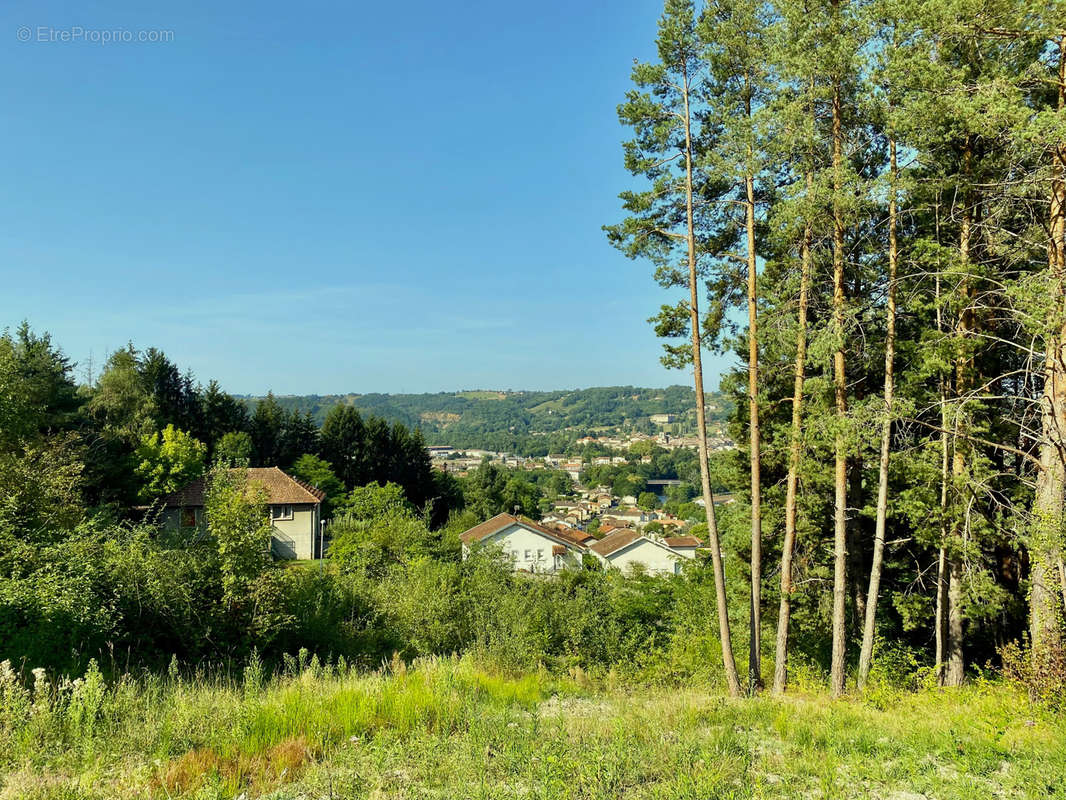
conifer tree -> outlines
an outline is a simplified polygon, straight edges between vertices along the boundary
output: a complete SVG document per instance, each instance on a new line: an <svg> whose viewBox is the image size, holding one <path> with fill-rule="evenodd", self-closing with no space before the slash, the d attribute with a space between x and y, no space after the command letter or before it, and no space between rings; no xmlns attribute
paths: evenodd
<svg viewBox="0 0 1066 800"><path fill-rule="evenodd" d="M741 687L733 655L725 588L725 579L709 473L706 410L702 364L702 330L709 322L700 313L701 277L705 277L705 258L712 243L702 235L699 222L706 210L701 200L714 189L706 185L709 176L701 169L715 137L714 121L706 117L707 79L706 48L697 28L697 10L691 0L667 0L659 25L657 41L659 64L635 64L632 74L635 85L618 111L621 122L634 130L635 138L625 143L626 169L651 183L646 191L624 191L620 196L629 215L622 223L605 227L609 240L631 258L649 258L656 266L656 279L663 287L687 287L688 299L673 306L664 306L656 326L657 333L669 338L688 337L688 344L665 344L664 364L676 367L691 365L694 380L701 483L713 567L724 672L729 694L740 695ZM712 309L711 324L721 316L721 303Z"/></svg>
<svg viewBox="0 0 1066 800"><path fill-rule="evenodd" d="M789 95L774 107L778 118L789 120L782 127L777 152L796 165L791 190L783 192L776 213L787 220L783 225L788 242L788 253L798 250L799 280L795 327L795 350L792 372L793 377L784 514L784 531L781 554L780 596L775 645L775 666L773 690L777 695L786 691L791 598L795 589L793 581L793 558L796 546L798 516L800 469L803 446L803 408L808 342L808 311L814 243L814 221L813 174L816 166L814 162L814 82L801 79ZM797 20L793 19L781 29L781 39L792 39Z"/></svg>
<svg viewBox="0 0 1066 800"><path fill-rule="evenodd" d="M1041 389L1039 399L1039 458L1028 538L1031 568L1029 596L1029 623L1034 669L1040 673L1063 654L1063 607L1066 603L1066 571L1063 554L1066 543L1066 361L1066 25L1052 38L1047 73L1053 92L1044 94L1043 107L1038 107L1030 137L1040 150L1036 170L1047 190L1046 241L1046 269L1038 285L1044 321L1038 332L1044 343Z"/></svg>
<svg viewBox="0 0 1066 800"><path fill-rule="evenodd" d="M749 689L761 687L761 626L762 540L759 384L757 241L758 200L767 194L765 186L756 186L766 180L763 158L766 151L766 132L763 120L770 91L770 41L774 34L773 8L757 0L714 0L703 15L699 33L705 42L708 68L708 113L721 127L712 150L707 153L707 167L720 191L713 201L706 223L717 247L710 255L723 262L719 271L726 275L732 272L731 264L743 264L743 274L739 276L747 312L746 343L751 545L750 562L751 573L749 615Z"/></svg>
<svg viewBox="0 0 1066 800"><path fill-rule="evenodd" d="M885 313L885 345L883 399L884 403L878 469L878 492L876 506L875 534L865 609L857 683L860 690L864 688L871 667L887 524L890 452L894 409L894 384L896 321L896 303L899 259L898 224L899 175L895 113L898 103L895 87L890 83L899 77L888 69L882 69L883 79L877 87L882 111L886 117L885 124L889 152L888 175L887 291ZM898 27L900 21L893 18L890 5L887 20L883 20L887 30L883 59L889 62L897 49L900 35Z"/></svg>

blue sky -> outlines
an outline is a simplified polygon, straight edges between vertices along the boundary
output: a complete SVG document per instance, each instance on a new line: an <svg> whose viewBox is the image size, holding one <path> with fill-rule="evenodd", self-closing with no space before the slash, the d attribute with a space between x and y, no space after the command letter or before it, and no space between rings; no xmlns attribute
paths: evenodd
<svg viewBox="0 0 1066 800"><path fill-rule="evenodd" d="M138 347L157 346L203 381L214 378L236 393L422 392L476 388L548 389L623 383L658 386L690 380L658 364L660 348L646 319L669 297L652 281L650 264L629 261L609 246L600 227L621 217L617 193L632 182L621 166L622 129L614 111L627 88L633 58L650 59L660 3L655 0L511 3L224 3L45 2L6 4L0 14L0 101L6 109L0 202L0 327L27 319L83 365L132 340ZM112 31L168 31L166 42L99 42ZM722 359L710 359L707 386L715 389Z"/></svg>

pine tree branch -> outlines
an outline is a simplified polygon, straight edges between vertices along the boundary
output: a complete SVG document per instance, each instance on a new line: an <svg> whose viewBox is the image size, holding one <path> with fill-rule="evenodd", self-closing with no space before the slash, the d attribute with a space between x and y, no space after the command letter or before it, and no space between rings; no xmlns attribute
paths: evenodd
<svg viewBox="0 0 1066 800"><path fill-rule="evenodd" d="M903 418L908 422L915 423L931 430L965 439L974 443L1011 453L1026 459L1034 464L1040 470L1044 469L1038 458L1018 448L1000 443L993 442L956 431L946 429L915 418Z"/></svg>

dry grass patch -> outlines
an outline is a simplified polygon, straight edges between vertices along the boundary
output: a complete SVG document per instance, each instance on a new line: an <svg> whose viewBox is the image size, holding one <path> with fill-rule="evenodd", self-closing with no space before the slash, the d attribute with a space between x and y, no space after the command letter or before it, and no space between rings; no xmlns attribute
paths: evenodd
<svg viewBox="0 0 1066 800"><path fill-rule="evenodd" d="M254 797L297 779L317 756L303 736L287 739L256 754L237 754L225 757L212 748L195 748L172 761L156 775L155 788L169 797L180 797L192 794L213 783L221 784L228 792L246 791Z"/></svg>

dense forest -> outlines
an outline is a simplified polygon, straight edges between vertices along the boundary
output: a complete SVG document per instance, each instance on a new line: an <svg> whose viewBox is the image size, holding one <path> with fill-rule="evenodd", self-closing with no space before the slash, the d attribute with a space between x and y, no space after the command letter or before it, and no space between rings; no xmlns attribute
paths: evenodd
<svg viewBox="0 0 1066 800"><path fill-rule="evenodd" d="M284 408L322 421L334 406L342 404L422 431L428 444L446 444L463 448L477 448L535 456L565 452L574 440L591 433L615 430L654 433L661 430L648 419L654 414L670 414L678 417L678 423L667 430L688 433L694 426L694 394L691 388L678 386L656 389L622 386L558 391L471 391L451 393L397 395L375 394L280 396L273 399ZM723 423L731 409L731 400L714 392L708 395L709 418ZM252 406L262 398L247 398Z"/></svg>
<svg viewBox="0 0 1066 800"><path fill-rule="evenodd" d="M834 695L844 691L851 664L861 687L881 641L907 641L944 684L960 685L969 665L981 665L1021 643L1031 674L1062 681L1066 472L1066 14L1061 3L837 1L821 4L727 0L704 4L668 0L659 24L656 62L636 64L618 116L633 136L624 146L625 165L639 181L621 195L627 218L606 228L610 241L631 257L651 261L660 285L684 296L652 320L666 347L664 364L692 369L697 392L702 386L701 348L735 352L743 364L724 378L723 388L733 399L732 437L740 444L730 483L745 507L720 522L723 546L747 562L742 576L716 568L722 661L732 692L763 685L762 657L773 651L775 689L784 690L791 648L821 647ZM739 622L748 629L747 677L740 678L728 633ZM745 583L746 609L730 618L725 598ZM707 502L713 556L718 560L718 521ZM763 643L763 629L776 624L776 642Z"/></svg>
<svg viewBox="0 0 1066 800"><path fill-rule="evenodd" d="M215 461L292 469L298 462L311 469L307 456L324 461L349 489L373 481L396 482L419 507L437 496L421 432L349 409L336 409L320 427L309 415L286 410L269 395L250 412L246 404L224 391L215 380L201 386L155 347L141 352L130 345L113 353L91 385L77 385L72 364L48 334L37 334L24 322L14 333L6 330L0 340L0 378L3 382L0 412L0 442L9 458L23 458L25 469L33 459L62 466L76 483L88 508L109 508L118 515L138 502L148 503L194 479Z"/></svg>

